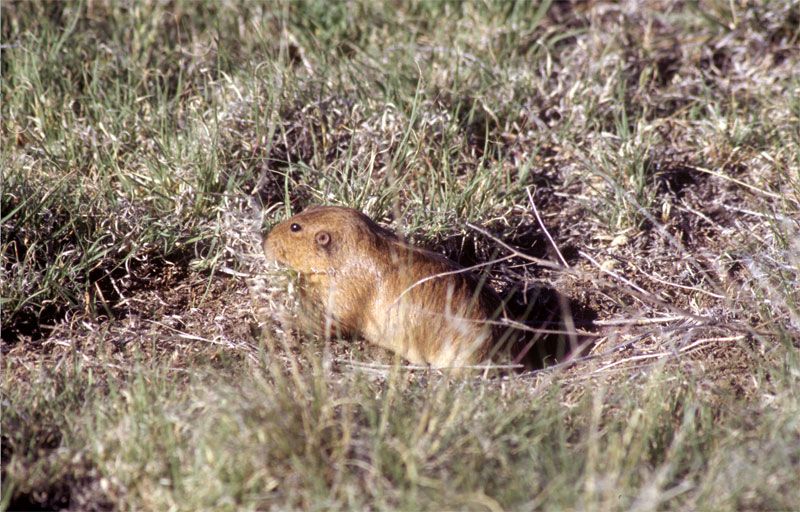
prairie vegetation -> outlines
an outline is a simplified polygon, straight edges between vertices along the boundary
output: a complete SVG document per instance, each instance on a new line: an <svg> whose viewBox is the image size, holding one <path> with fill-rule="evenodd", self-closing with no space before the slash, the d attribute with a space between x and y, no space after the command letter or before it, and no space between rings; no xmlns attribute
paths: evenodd
<svg viewBox="0 0 800 512"><path fill-rule="evenodd" d="M438 1L96 1L86 2L2 2L2 507L82 510L447 509L688 510L795 509L800 498L800 5L794 0L460 2ZM265 269L258 235L308 204L353 206L414 241L468 266L496 261L482 270L518 311L527 311L536 369L456 375L411 367L360 340L320 339L293 329L292 279Z"/></svg>

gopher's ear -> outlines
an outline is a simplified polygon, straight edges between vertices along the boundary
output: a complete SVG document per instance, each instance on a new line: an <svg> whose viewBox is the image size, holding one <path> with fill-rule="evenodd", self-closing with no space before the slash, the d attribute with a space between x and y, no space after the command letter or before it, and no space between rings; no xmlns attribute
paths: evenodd
<svg viewBox="0 0 800 512"><path fill-rule="evenodd" d="M328 231L320 231L316 233L315 238L318 245L324 248L327 248L331 241L331 237Z"/></svg>

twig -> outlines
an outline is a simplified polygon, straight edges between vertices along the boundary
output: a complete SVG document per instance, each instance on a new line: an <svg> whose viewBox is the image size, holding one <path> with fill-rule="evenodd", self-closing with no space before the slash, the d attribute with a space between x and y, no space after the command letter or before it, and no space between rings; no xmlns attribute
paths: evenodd
<svg viewBox="0 0 800 512"><path fill-rule="evenodd" d="M519 330L541 334L550 334L587 337L602 337L608 335L605 334L579 331L575 329L571 330L547 329L531 327L527 324L506 318L502 320L487 320L483 322L488 324L511 327Z"/></svg>
<svg viewBox="0 0 800 512"><path fill-rule="evenodd" d="M442 277L471 271L472 270L490 265L511 259L514 256L507 256L475 265L469 267L461 268L450 271L438 273L421 279L415 282L405 289L392 303L389 307L389 309L395 306L402 297L416 287L428 281Z"/></svg>
<svg viewBox="0 0 800 512"><path fill-rule="evenodd" d="M702 344L712 342L718 342L737 341L745 339L747 337L744 335L739 335L737 336L724 337L714 338L706 338L694 341L694 342L680 349L679 352L686 352L695 347Z"/></svg>
<svg viewBox="0 0 800 512"><path fill-rule="evenodd" d="M620 281L626 284L640 293L645 295L649 295L649 292L636 285L629 280L610 270L605 268L601 265L593 258L587 253L583 251L579 251L579 254L590 261L593 264L602 272L611 276Z"/></svg>
<svg viewBox="0 0 800 512"><path fill-rule="evenodd" d="M252 277L252 274L248 273L244 273L230 268L224 265L220 265L217 267L217 271L235 277Z"/></svg>
<svg viewBox="0 0 800 512"><path fill-rule="evenodd" d="M490 364L482 365L446 366L434 366L390 364L376 363L366 363L340 358L334 358L335 361L356 367L368 369L391 369L395 367L402 369L413 370L436 370L459 369L473 369L477 370L498 369L516 369L524 367L519 364L495 365Z"/></svg>
<svg viewBox="0 0 800 512"><path fill-rule="evenodd" d="M714 324L714 319L698 315L685 311L678 307L670 304L656 297L612 271L605 269L595 260L591 256L581 250L579 253L597 267L601 272L605 273L626 284L631 288L625 291L632 296L637 298L643 302L650 301L660 306L689 318L709 324Z"/></svg>
<svg viewBox="0 0 800 512"><path fill-rule="evenodd" d="M179 338L194 341L200 341L215 345L219 345L233 349L238 349L243 346L251 350L248 355L251 360L257 363L258 359L252 352L254 348L252 344L247 342L242 342L238 344L227 342L222 342L207 338L205 338L187 333L158 321L148 319L147 321L152 324L168 329L176 333Z"/></svg>
<svg viewBox="0 0 800 512"><path fill-rule="evenodd" d="M772 193L749 184L743 181L712 170L696 166L687 166L697 171L706 173L737 184L756 192L760 193L772 198L780 200L786 200L798 204L798 201L786 195Z"/></svg>
<svg viewBox="0 0 800 512"><path fill-rule="evenodd" d="M661 353L647 354L634 356L616 361L605 366L597 369L591 373L598 373L609 369L622 363L646 359L659 358L667 356L675 356L675 353L671 352L659 352ZM685 354L690 352L694 348L705 343L717 341L737 341L745 338L744 334L743 335L735 336L716 338L706 338L698 340L687 346L680 349L679 352Z"/></svg>
<svg viewBox="0 0 800 512"><path fill-rule="evenodd" d="M557 270L563 270L570 271L570 268L566 268L561 265L554 263L550 261L538 258L525 254L502 241L487 231L470 223L466 223L468 227L482 234L512 253L512 255L532 262L545 267Z"/></svg>
<svg viewBox="0 0 800 512"><path fill-rule="evenodd" d="M568 264L558 248L546 227L540 216L535 204L534 200L530 191L530 187L526 187L526 192L529 199L530 204L532 208L536 218L541 228L561 261L563 263L564 267L569 268Z"/></svg>
<svg viewBox="0 0 800 512"><path fill-rule="evenodd" d="M598 326L638 325L648 325L661 323L665 323L685 319L685 316L681 315L676 316L649 318L637 318L621 319L595 320L593 323Z"/></svg>
<svg viewBox="0 0 800 512"><path fill-rule="evenodd" d="M662 352L660 353L639 355L626 358L615 361L593 371L592 373L600 373L620 364L633 361L656 358L673 355L673 353L669 352Z"/></svg>
<svg viewBox="0 0 800 512"><path fill-rule="evenodd" d="M591 354L570 359L545 368L530 371L514 376L505 378L522 378L534 376L540 373L549 372L592 360L601 358L621 351L643 339L654 334L653 330L648 332L635 336L598 354ZM666 329L667 332L672 331L689 330L708 326L704 325L683 325ZM661 328L660 332L666 331Z"/></svg>
<svg viewBox="0 0 800 512"><path fill-rule="evenodd" d="M721 299L725 299L726 296L715 293L696 287L678 284L662 279L658 277L649 275L648 273L642 270L639 266L634 263L631 263L639 272L647 278L657 282L661 284L678 288L697 292L705 294L715 298Z"/></svg>

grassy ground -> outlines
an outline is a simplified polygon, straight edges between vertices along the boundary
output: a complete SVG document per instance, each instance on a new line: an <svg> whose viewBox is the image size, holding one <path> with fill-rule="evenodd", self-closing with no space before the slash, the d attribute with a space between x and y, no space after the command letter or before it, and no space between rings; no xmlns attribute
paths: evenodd
<svg viewBox="0 0 800 512"><path fill-rule="evenodd" d="M197 1L2 2L2 509L261 510L271 508L692 510L795 509L800 498L800 7L796 1L456 2ZM458 376L410 368L359 340L320 340L293 329L291 283L265 269L257 244L260 232L313 202L356 207L417 242L468 265L500 260L486 271L518 311L532 306L529 338L544 369Z"/></svg>

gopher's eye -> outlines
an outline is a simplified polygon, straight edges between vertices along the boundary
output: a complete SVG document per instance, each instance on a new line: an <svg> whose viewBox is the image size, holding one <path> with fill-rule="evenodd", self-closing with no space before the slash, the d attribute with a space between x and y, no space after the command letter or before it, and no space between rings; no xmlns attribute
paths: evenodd
<svg viewBox="0 0 800 512"><path fill-rule="evenodd" d="M297 223L292 223L290 226L290 230L293 232L298 232L302 230L302 226Z"/></svg>

